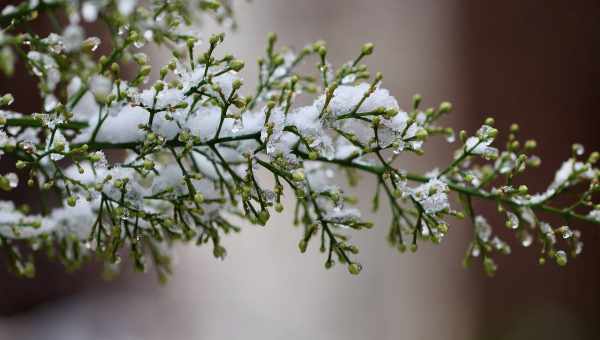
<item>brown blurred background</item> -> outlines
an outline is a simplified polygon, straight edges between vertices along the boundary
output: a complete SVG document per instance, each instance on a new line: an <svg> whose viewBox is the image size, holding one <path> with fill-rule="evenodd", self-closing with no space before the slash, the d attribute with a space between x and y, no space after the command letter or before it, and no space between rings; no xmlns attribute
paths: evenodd
<svg viewBox="0 0 600 340"><path fill-rule="evenodd" d="M553 169L557 169L568 154L571 143L581 142L591 151L599 149L600 105L600 1L501 1L462 1L464 64L470 115L474 117L478 112L491 113L498 118L500 126L506 128L513 121L519 122L523 133L539 141L538 153L543 159L542 168L523 178L539 191L552 179ZM516 247L513 256L502 259L500 275L492 280L481 280L483 316L479 331L489 339L597 339L600 335L600 252L598 248L600 234L594 226L577 225L584 232L585 254L563 269L552 265L536 266L533 249L524 250ZM478 121L472 120L468 123L473 127Z"/></svg>
<svg viewBox="0 0 600 340"><path fill-rule="evenodd" d="M63 274L55 266L43 265L39 277L31 282L0 274L0 313L0 339L280 339L584 339L596 339L600 333L600 284L600 233L591 226L580 225L586 243L583 255L564 269L552 265L538 266L534 249L521 249L510 234L503 235L513 244L513 255L499 259L500 271L494 279L485 278L477 266L465 271L460 265L471 230L469 225L453 224L452 232L441 246L425 246L415 255L400 255L385 244L388 211L372 216L379 228L356 236L365 270L359 278L351 277L341 268L325 272L319 252L302 255L295 249L300 232L290 227L290 211L281 215L264 229L247 226L242 234L226 238L229 255L224 262L213 260L208 249L181 248L174 278L166 287L159 287L153 276L127 273L112 283L101 282L93 267L80 274ZM406 108L413 93L423 93L427 105L450 99L456 108L448 124L474 131L488 114L495 116L502 131L512 122L520 122L522 135L538 139L543 167L522 179L539 191L550 181L556 168L568 157L571 143L582 142L590 149L599 149L598 124L600 57L600 4L596 1L540 1L326 0L257 0L250 4L241 1L236 5L241 29L227 38L227 49L246 61L245 85L253 87L257 69L251 61L261 55L267 31L277 31L282 42L299 48L317 39L327 40L334 64L338 65L355 55L363 42L372 41L378 48L369 63L373 70L385 73L384 83ZM451 148L441 142L429 145L427 158L406 160L400 167L424 170L448 162ZM0 93L11 91L16 94L18 109L28 112L36 107L27 107L22 95L32 91L29 81L18 76L19 81L0 79ZM368 179L358 188L363 193L372 192L374 183ZM207 33L221 30L210 25L204 27ZM480 206L493 215L493 207ZM153 60L158 63L162 58L158 53Z"/></svg>

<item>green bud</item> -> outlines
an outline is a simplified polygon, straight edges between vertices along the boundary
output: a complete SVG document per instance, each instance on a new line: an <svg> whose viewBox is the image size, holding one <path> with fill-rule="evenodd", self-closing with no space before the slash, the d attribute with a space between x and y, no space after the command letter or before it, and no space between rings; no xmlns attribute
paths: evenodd
<svg viewBox="0 0 600 340"><path fill-rule="evenodd" d="M301 170L297 170L292 173L292 179L295 181L300 182L298 181L303 181L305 178L304 172Z"/></svg>
<svg viewBox="0 0 600 340"><path fill-rule="evenodd" d="M5 106L11 105L14 101L14 97L9 92L1 97L0 98L0 107Z"/></svg>
<svg viewBox="0 0 600 340"><path fill-rule="evenodd" d="M600 153L596 151L595 151L590 154L590 155L587 162L591 164L593 164L597 163L600 158Z"/></svg>
<svg viewBox="0 0 600 340"><path fill-rule="evenodd" d="M147 65L144 65L140 67L140 71L139 72L140 76L144 77L149 75L151 72L151 66Z"/></svg>
<svg viewBox="0 0 600 340"><path fill-rule="evenodd" d="M467 132L465 130L461 130L459 133L459 138L463 144L467 139Z"/></svg>
<svg viewBox="0 0 600 340"><path fill-rule="evenodd" d="M361 264L357 263L350 263L348 266L348 271L353 275L357 275L361 273L362 268Z"/></svg>
<svg viewBox="0 0 600 340"><path fill-rule="evenodd" d="M537 146L537 142L534 140L527 140L524 145L525 149L530 150L532 150L536 148Z"/></svg>
<svg viewBox="0 0 600 340"><path fill-rule="evenodd" d="M165 82L159 81L155 83L154 86L153 86L156 91L157 92L161 92L164 88L165 84L163 83Z"/></svg>
<svg viewBox="0 0 600 340"><path fill-rule="evenodd" d="M415 136L418 140L424 140L428 137L428 133L426 129L422 129L418 130Z"/></svg>
<svg viewBox="0 0 600 340"><path fill-rule="evenodd" d="M99 154L94 153L90 155L89 156L89 160L93 163L97 162L101 160L101 156Z"/></svg>
<svg viewBox="0 0 600 340"><path fill-rule="evenodd" d="M65 143L63 142L56 142L54 145L54 149L57 151L61 152L64 151L65 147Z"/></svg>
<svg viewBox="0 0 600 340"><path fill-rule="evenodd" d="M438 112L441 114L443 114L451 112L453 107L451 103L449 102L442 102L439 107Z"/></svg>
<svg viewBox="0 0 600 340"><path fill-rule="evenodd" d="M268 210L264 209L266 210L262 210L258 215L258 220L261 225L265 225L268 221L270 217Z"/></svg>
<svg viewBox="0 0 600 340"><path fill-rule="evenodd" d="M201 204L203 203L205 199L203 195L204 194L198 193L197 192L194 196L194 200L197 204Z"/></svg>
<svg viewBox="0 0 600 340"><path fill-rule="evenodd" d="M325 57L326 53L327 55L327 50L325 46L324 45L320 45L316 48L316 52L322 57Z"/></svg>
<svg viewBox="0 0 600 340"><path fill-rule="evenodd" d="M226 256L226 252L227 253L225 248L219 245L216 245L213 250L213 254L215 258L219 258L222 259Z"/></svg>
<svg viewBox="0 0 600 340"><path fill-rule="evenodd" d="M366 56L366 55L370 55L373 53L374 49L374 44L372 43L367 43L362 46L361 53L362 54Z"/></svg>
<svg viewBox="0 0 600 340"><path fill-rule="evenodd" d="M422 101L422 95L420 94L415 94L412 99L413 103L413 107L415 110L418 109L419 106Z"/></svg>
<svg viewBox="0 0 600 340"><path fill-rule="evenodd" d="M119 179L114 182L114 186L119 189L123 189L125 185L125 182L123 180Z"/></svg>
<svg viewBox="0 0 600 340"><path fill-rule="evenodd" d="M70 207L74 207L76 205L77 197L73 196L69 196L67 199L67 203Z"/></svg>
<svg viewBox="0 0 600 340"><path fill-rule="evenodd" d="M153 161L149 160L144 160L143 165L143 167L144 169L149 171L154 169L155 165L155 163Z"/></svg>
<svg viewBox="0 0 600 340"><path fill-rule="evenodd" d="M492 258L488 257L485 257L483 261L484 270L485 272L488 276L492 276L496 273L497 269L497 266Z"/></svg>
<svg viewBox="0 0 600 340"><path fill-rule="evenodd" d="M308 244L306 240L301 240L298 245L299 249L301 253L305 253L307 249Z"/></svg>
<svg viewBox="0 0 600 340"><path fill-rule="evenodd" d="M236 79L232 84L233 89L237 89L235 90L240 89L243 84L242 80Z"/></svg>
<svg viewBox="0 0 600 340"><path fill-rule="evenodd" d="M272 32L269 32L267 36L268 45L271 46L272 46L276 43L277 39L277 37L276 33Z"/></svg>
<svg viewBox="0 0 600 340"><path fill-rule="evenodd" d="M13 188L11 188L9 180L5 177L4 176L0 176L0 189L1 189L5 191L9 191Z"/></svg>
<svg viewBox="0 0 600 340"><path fill-rule="evenodd" d="M235 71L239 71L244 68L245 65L243 61L238 59L234 59L236 60L231 61L229 65L230 68Z"/></svg>
<svg viewBox="0 0 600 340"><path fill-rule="evenodd" d="M27 162L19 160L18 160L15 165L17 169L23 169L27 166Z"/></svg>
<svg viewBox="0 0 600 340"><path fill-rule="evenodd" d="M567 265L568 260L567 255L564 251L560 250L558 251L557 251L554 257L556 262L559 266L563 266Z"/></svg>
<svg viewBox="0 0 600 340"><path fill-rule="evenodd" d="M199 5L200 5L201 9L206 10L218 10L221 5L218 1L210 0L202 0Z"/></svg>
<svg viewBox="0 0 600 340"><path fill-rule="evenodd" d="M528 187L525 185L520 185L518 188L518 190L519 194L523 195L527 194L528 190Z"/></svg>

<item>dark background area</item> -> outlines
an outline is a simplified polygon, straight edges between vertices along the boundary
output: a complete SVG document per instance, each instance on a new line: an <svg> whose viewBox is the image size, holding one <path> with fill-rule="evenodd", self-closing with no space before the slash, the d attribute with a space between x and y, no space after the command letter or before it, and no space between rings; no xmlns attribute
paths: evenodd
<svg viewBox="0 0 600 340"><path fill-rule="evenodd" d="M539 191L553 178L554 172L569 155L571 143L582 143L588 151L600 150L600 82L600 1L463 1L464 67L467 71L470 114L482 113L471 121L474 130L487 113L496 118L500 130L506 130L512 121L520 123L522 136L537 139L539 146L537 152L543 161L540 169L531 170L522 180ZM535 249L513 246L514 254L499 261L500 271L494 279L481 281L484 318L480 331L488 338L533 339L594 339L600 335L600 253L597 246L600 242L600 234L597 228L573 223L572 227L583 231L584 253L565 268L558 268L553 265L536 266Z"/></svg>

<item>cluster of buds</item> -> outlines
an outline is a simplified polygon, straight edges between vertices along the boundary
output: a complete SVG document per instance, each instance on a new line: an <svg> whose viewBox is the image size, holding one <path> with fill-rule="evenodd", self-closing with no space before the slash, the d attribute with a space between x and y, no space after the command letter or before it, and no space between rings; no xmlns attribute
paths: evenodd
<svg viewBox="0 0 600 340"><path fill-rule="evenodd" d="M326 43L319 41L298 51L277 47L277 35L269 34L265 56L258 61L259 75L257 90L247 93L240 75L246 63L220 51L224 34L210 36L204 48L200 34L190 28L197 17L190 9L193 5L221 21L233 23L228 1L171 1L146 5L133 0L110 1L30 1L4 9L0 17L0 54L19 53L32 77L37 80L44 104L39 113L8 112L15 99L9 93L0 97L0 157L13 160L16 171L0 175L0 189L11 192L23 184L39 190L41 207L36 211L9 201L0 201L0 247L6 248L13 271L31 277L34 269L30 252L46 249L72 270L93 256L105 262L107 270L114 271L126 253L141 272L152 263L161 281L172 271L168 253L175 241L211 245L215 257L224 258L223 235L240 231L239 220L265 226L273 214L284 211L283 195L291 195L295 202L294 223L303 227L298 247L303 253L316 243L324 256L326 269L340 263L353 275L363 268L356 259L359 249L351 240L352 232L373 227L353 205L358 201L351 191L360 173L372 175L378 183L372 201L376 210L383 195L392 214L388 240L401 251L416 251L420 242L440 243L448 233L451 218L470 218L475 232L464 263L480 257L488 275L496 271L493 254L510 254L510 246L496 235L484 216L474 211L472 199L494 202L524 247L540 243L540 263L551 257L560 265L581 252L580 232L562 224L555 228L540 218L551 213L567 221L600 224L600 207L594 199L600 189L597 151L584 158L583 146L574 145L572 157L562 165L546 192L531 195L525 185L516 183L516 175L541 163L533 153L535 141L518 142L516 125L512 126L504 152L493 144L499 133L490 117L472 137L464 130L457 135L460 145L451 164L422 175L396 167L398 156L410 153L422 156L428 139L440 136L455 144L454 130L439 123L453 108L449 102L422 109L422 96L416 95L406 111L382 85L383 75L370 73L363 60L374 52L374 44L365 44L354 59L336 68L329 61ZM46 11L59 9L68 13L68 29L43 36L19 29ZM141 48L149 42L172 48L172 59L156 72ZM104 20L114 31L110 42L86 35L80 20L89 21ZM562 208L555 203L565 190L586 185L573 204ZM304 73L297 68L311 58L317 58L317 71ZM97 48L100 43L110 44L110 53L100 56ZM450 204L453 193L460 199L460 205ZM336 173L347 173L347 186ZM9 66L0 67L10 77Z"/></svg>

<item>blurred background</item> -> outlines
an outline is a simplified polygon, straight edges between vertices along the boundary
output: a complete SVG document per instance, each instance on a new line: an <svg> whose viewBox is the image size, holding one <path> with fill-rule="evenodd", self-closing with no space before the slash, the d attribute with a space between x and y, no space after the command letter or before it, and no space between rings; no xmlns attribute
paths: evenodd
<svg viewBox="0 0 600 340"><path fill-rule="evenodd" d="M535 249L521 249L512 235L502 235L512 241L513 255L499 259L500 270L494 279L485 277L478 265L466 270L460 265L472 230L469 225L453 223L451 232L440 246L422 246L416 254L400 254L386 245L385 237L389 220L388 210L371 216L377 227L372 231L354 234L364 268L362 275L352 278L341 266L325 272L322 257L315 248L301 255L296 246L301 232L291 226L291 208L271 220L265 228L246 226L241 234L226 238L227 260L215 261L209 249L189 247L178 249L176 272L168 286L160 286L151 273L145 275L126 272L113 282L103 282L94 266L74 274L65 274L57 264L42 264L35 280L16 279L0 268L0 339L79 339L370 339L597 339L600 332L600 232L593 227L582 225L585 253L563 269L552 265L538 266ZM544 166L524 178L533 190L543 190L576 141L598 151L600 55L600 3L596 1L567 1L371 0L256 0L251 3L236 1L240 30L227 36L225 50L248 62L244 75L247 88L254 88L256 73L255 59L263 54L267 32L278 32L281 43L298 48L319 39L327 40L333 64L338 65L354 57L364 42L375 42L376 51L367 64L386 75L383 84L408 108L413 93L422 93L427 106L449 99L456 107L447 125L474 131L488 114L495 117L502 132L513 122L519 122L524 136L537 139ZM424 170L449 162L454 145L428 144L427 157L403 159L402 168ZM40 103L19 101L23 94L36 89L31 81L0 79L0 94L9 90L16 94L18 109L29 113ZM373 192L375 183L366 177L357 190L359 198ZM203 28L207 34L223 30L207 23ZM153 59L158 63L166 58L157 52ZM480 208L493 213L493 206ZM368 209L368 198L360 206Z"/></svg>

